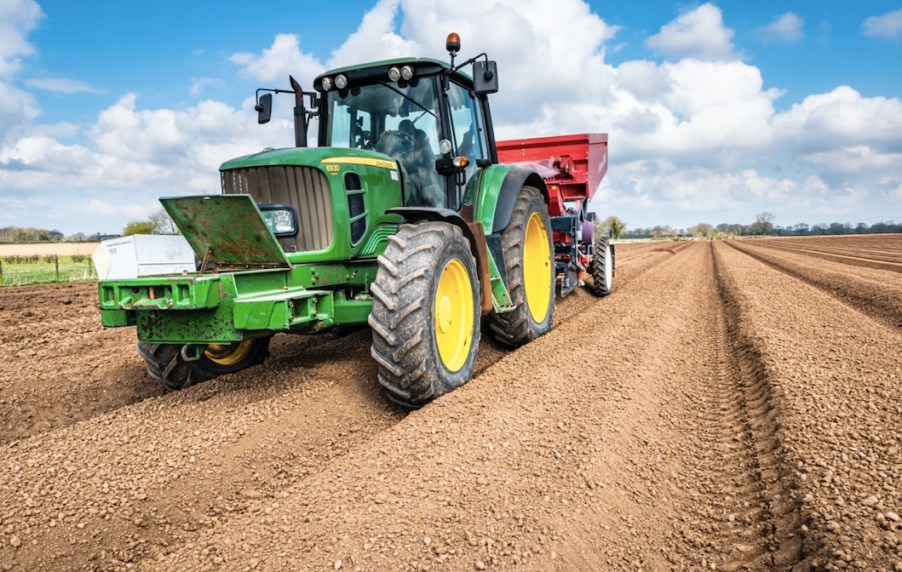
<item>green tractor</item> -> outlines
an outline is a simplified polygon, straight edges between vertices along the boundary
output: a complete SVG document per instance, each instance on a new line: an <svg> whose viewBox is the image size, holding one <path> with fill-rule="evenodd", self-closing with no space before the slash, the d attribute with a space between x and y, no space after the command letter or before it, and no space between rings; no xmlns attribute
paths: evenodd
<svg viewBox="0 0 902 572"><path fill-rule="evenodd" d="M270 339L275 333L314 334L370 325L373 338L371 354L378 365L378 380L392 400L409 407L419 406L466 383L473 374L484 317L498 342L513 349L550 331L556 291L569 292L583 276L596 276L593 292L609 293L615 256L606 238L586 238L593 220L585 204L606 169L607 138L603 135L583 136L572 153L542 162L529 155L528 141L507 143L506 150L525 160L501 165L487 95L498 91L497 65L482 54L459 65L453 63L461 42L453 33L447 43L451 64L429 59L398 59L336 69L318 76L310 93L290 77L292 90L259 89L256 108L260 124L270 120L273 93L291 93L295 99L295 148L271 149L225 162L221 167L222 194L159 199L193 250L192 269L176 273L101 279L98 285L103 326L137 326L138 347L150 374L172 391L260 363L267 357ZM318 148L305 148L311 117L318 118ZM472 78L460 71L472 65Z"/></svg>

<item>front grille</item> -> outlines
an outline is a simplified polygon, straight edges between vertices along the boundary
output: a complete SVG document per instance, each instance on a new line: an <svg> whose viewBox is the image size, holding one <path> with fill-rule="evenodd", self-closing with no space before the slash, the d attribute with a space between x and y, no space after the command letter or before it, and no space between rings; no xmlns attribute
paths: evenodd
<svg viewBox="0 0 902 572"><path fill-rule="evenodd" d="M293 206L298 213L299 231L297 237L279 239L283 247L287 252L296 251L300 252L322 250L331 245L333 238L333 216L328 184L322 172L314 168L294 166L264 166L221 171L223 194L249 194L260 204L285 204Z"/></svg>

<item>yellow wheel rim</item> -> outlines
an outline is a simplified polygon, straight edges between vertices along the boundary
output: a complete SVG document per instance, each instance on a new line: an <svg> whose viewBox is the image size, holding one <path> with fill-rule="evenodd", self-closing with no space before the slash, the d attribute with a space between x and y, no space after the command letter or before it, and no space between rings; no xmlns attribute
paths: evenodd
<svg viewBox="0 0 902 572"><path fill-rule="evenodd" d="M204 352L205 357L214 363L220 366L232 366L237 364L248 355L254 340L249 339L237 343L219 344L212 344L208 345Z"/></svg>
<svg viewBox="0 0 902 572"><path fill-rule="evenodd" d="M551 255L547 230L540 213L534 212L529 218L526 229L523 251L523 277L527 307L535 323L542 323L548 314L551 296Z"/></svg>
<svg viewBox="0 0 902 572"><path fill-rule="evenodd" d="M474 311L474 302L470 276L460 259L451 259L442 270L438 283L434 305L434 326L436 343L441 361L450 372L457 372L462 368L467 360L473 339Z"/></svg>

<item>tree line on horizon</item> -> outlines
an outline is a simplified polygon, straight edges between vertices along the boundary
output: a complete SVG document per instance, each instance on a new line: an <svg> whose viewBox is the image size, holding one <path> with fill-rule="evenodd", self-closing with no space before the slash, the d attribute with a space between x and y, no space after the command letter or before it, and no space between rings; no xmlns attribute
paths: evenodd
<svg viewBox="0 0 902 572"><path fill-rule="evenodd" d="M786 226L774 225L775 215L768 212L758 213L754 222L748 224L730 223L722 223L715 225L701 223L685 228L677 228L667 225L627 228L625 223L616 217L609 217L601 223L603 229L610 229L610 234L615 238L665 238L696 237L712 239L735 238L746 236L810 236L867 234L902 233L902 222L897 223L892 220L870 224L861 222L856 224L835 222L814 224L802 223ZM619 229L624 229L619 233L615 232Z"/></svg>
<svg viewBox="0 0 902 572"><path fill-rule="evenodd" d="M79 232L67 236L58 230L41 229L33 227L23 227L10 226L0 228L0 244L21 243L80 242L97 242L118 236L114 234L112 235L99 233L87 234Z"/></svg>
<svg viewBox="0 0 902 572"><path fill-rule="evenodd" d="M173 221L163 209L157 209L147 220L129 221L119 234L107 234L99 233L87 234L80 232L67 236L57 230L49 230L30 227L18 227L12 226L0 228L0 243L78 242L97 242L112 238L137 234L178 234L178 230Z"/></svg>
<svg viewBox="0 0 902 572"><path fill-rule="evenodd" d="M696 237L712 239L735 238L746 236L803 236L902 233L902 222L897 223L892 220L870 224L861 222L856 224L835 222L815 224L799 223L787 226L774 225L775 216L767 211L756 215L756 220L751 224L723 223L715 225L700 223L687 228L676 228L668 225L628 228L626 223L616 216L610 216L597 223L599 230L608 233L614 238L679 238ZM57 230L10 226L0 228L0 243L81 242L96 242L115 237L136 234L177 234L178 230L165 212L161 209L146 220L129 221L120 234L107 235L99 233L87 234L80 232L67 236Z"/></svg>

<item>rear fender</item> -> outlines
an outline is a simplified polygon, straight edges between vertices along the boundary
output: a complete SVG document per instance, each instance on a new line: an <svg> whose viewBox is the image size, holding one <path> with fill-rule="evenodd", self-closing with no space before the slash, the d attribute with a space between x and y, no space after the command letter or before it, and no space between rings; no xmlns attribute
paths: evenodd
<svg viewBox="0 0 902 572"><path fill-rule="evenodd" d="M465 202L475 205L475 217L483 226L487 234L494 234L503 230L509 222L517 197L524 186L531 186L539 189L547 205L549 199L548 190L542 177L531 169L518 165L493 165L482 170L477 184L469 186Z"/></svg>

